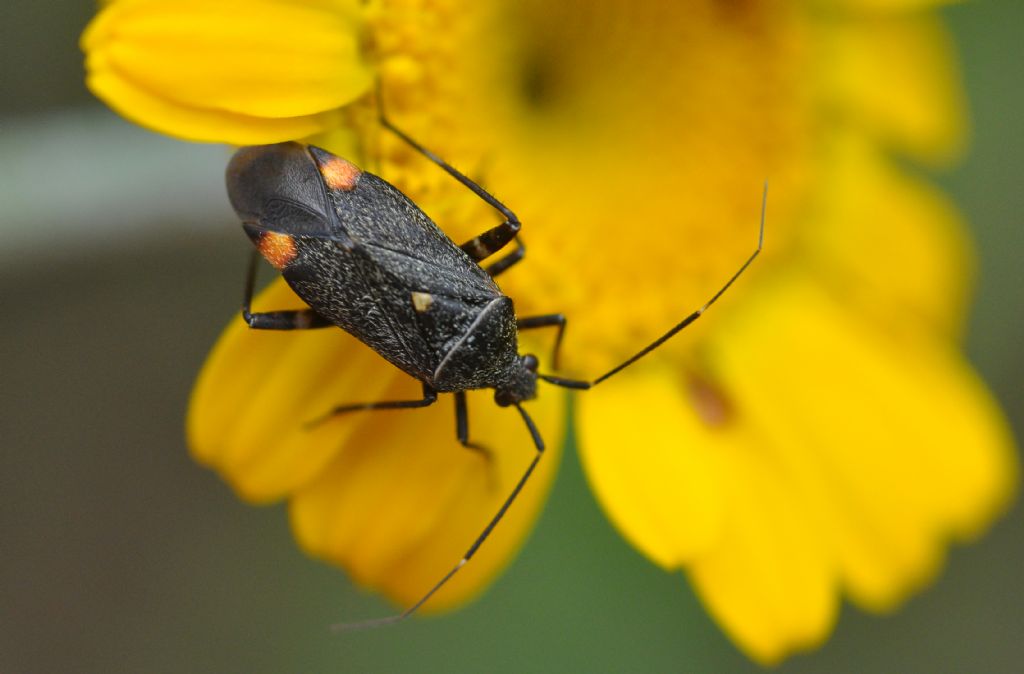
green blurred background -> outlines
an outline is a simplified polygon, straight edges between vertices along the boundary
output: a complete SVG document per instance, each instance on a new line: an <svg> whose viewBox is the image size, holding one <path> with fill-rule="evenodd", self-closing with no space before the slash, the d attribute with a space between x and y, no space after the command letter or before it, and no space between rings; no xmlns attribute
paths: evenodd
<svg viewBox="0 0 1024 674"><path fill-rule="evenodd" d="M0 672L149 672L756 671L708 619L681 577L665 575L624 544L598 512L572 452L567 455L547 510L520 557L481 600L448 617L419 620L395 629L333 637L325 627L332 622L389 613L385 604L351 587L341 573L304 557L292 543L283 508L247 508L212 474L190 463L183 444L182 420L192 379L224 323L237 308L247 248L222 193L223 148L177 143L131 127L91 99L83 87L77 36L92 11L91 3L7 1L0 29L0 207L0 305L3 309L0 498ZM969 216L980 249L980 278L969 338L970 356L1003 402L1019 436L1024 424L1024 290L1021 176L1024 172L1024 45L1024 4L1003 0L955 6L945 11L960 45L975 127L974 151L956 170L938 177ZM1019 506L977 545L953 550L940 582L892 616L878 618L845 608L834 637L819 652L791 659L780 669L795 672L1024 672L1024 520Z"/></svg>

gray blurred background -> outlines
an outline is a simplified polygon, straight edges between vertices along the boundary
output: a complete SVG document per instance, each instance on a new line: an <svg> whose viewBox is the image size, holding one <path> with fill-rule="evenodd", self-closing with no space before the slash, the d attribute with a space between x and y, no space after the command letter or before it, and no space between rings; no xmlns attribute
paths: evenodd
<svg viewBox="0 0 1024 674"><path fill-rule="evenodd" d="M625 545L599 513L570 450L548 507L522 555L481 600L448 617L416 621L396 629L332 637L325 628L330 622L388 612L381 602L351 587L341 573L304 557L292 543L283 508L246 508L213 474L190 463L181 430L190 385L211 344L237 307L248 249L222 194L223 148L178 143L134 128L90 98L83 86L77 36L93 10L91 3L7 0L0 31L0 276L2 399L0 410L0 672L124 672L755 671L706 616L680 576L666 576ZM1004 404L1019 436L1024 424L1024 285L1021 175L1024 171L1024 45L1024 5L1014 0L995 0L952 7L945 12L959 41L976 128L972 154L953 172L937 177L969 216L980 251L980 282L969 335L969 354ZM877 619L846 607L833 638L818 652L790 660L780 669L793 672L1024 672L1024 523L1019 506L978 545L953 550L940 582L892 616Z"/></svg>

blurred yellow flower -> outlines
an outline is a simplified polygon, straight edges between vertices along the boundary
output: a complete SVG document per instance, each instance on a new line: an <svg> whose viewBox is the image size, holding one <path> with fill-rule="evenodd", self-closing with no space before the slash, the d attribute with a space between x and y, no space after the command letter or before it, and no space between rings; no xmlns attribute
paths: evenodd
<svg viewBox="0 0 1024 674"><path fill-rule="evenodd" d="M830 633L842 595L867 610L889 610L936 576L949 542L977 537L1011 499L1018 479L1013 442L1000 411L959 351L973 260L961 220L943 194L904 167L908 159L931 166L955 158L964 140L963 104L948 37L928 0L593 2L406 0L217 0L118 0L107 5L83 36L90 88L113 108L145 125L179 137L242 144L302 138L343 154L400 187L460 242L490 226L494 216L477 198L377 126L370 88L377 77L395 124L495 191L523 220L528 259L500 279L522 315L560 311L569 317L564 370L584 378L607 370L707 299L747 255L755 240L762 180L770 178L769 243L763 259L703 320L640 363L578 399L577 420L581 458L599 501L624 537L663 569L685 572L708 609L740 648L763 664L818 644ZM419 387L342 331L270 334L250 331L236 318L215 349L197 382L187 426L192 452L254 503L288 499L295 534L305 549L404 605L415 600L445 572L475 537L529 460L529 441L515 413L494 407L486 393L470 394L474 438L496 449L493 467L454 442L451 414L438 409L346 416L306 432L302 423L340 402L415 397ZM553 454L482 551L428 607L453 606L481 589L518 547L540 507L558 458ZM547 439L560 438L565 397L548 387L530 407ZM258 301L260 309L300 305L280 282Z"/></svg>

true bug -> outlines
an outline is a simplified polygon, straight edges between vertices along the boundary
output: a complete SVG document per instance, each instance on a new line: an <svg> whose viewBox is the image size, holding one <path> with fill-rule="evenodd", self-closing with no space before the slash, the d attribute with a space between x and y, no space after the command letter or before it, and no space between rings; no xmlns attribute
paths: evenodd
<svg viewBox="0 0 1024 674"><path fill-rule="evenodd" d="M286 330L342 327L423 385L422 399L356 403L337 406L323 418L359 410L416 408L432 405L440 392L455 394L457 439L467 448L486 451L470 441L465 391L490 387L499 406L515 406L533 439L536 454L503 504L456 565L414 604L398 615L336 627L370 627L399 621L414 613L472 558L523 488L541 458L545 443L521 403L535 397L537 379L571 389L587 389L614 375L654 349L701 316L751 264L763 247L767 185L763 195L758 245L742 265L706 303L628 359L593 380L577 380L539 373L537 357L518 353L517 330L556 326L553 364L557 359L567 321L562 313L516 318L511 302L492 279L522 259L526 250L519 238L520 222L512 211L476 183L397 128L381 112L380 123L501 213L505 221L459 246L449 239L421 209L389 183L322 149L293 142L239 148L225 172L229 198L255 248L250 262L242 311L243 319L254 329ZM308 309L252 313L251 303L258 260L261 255L275 267ZM479 264L512 242L516 248L483 269Z"/></svg>

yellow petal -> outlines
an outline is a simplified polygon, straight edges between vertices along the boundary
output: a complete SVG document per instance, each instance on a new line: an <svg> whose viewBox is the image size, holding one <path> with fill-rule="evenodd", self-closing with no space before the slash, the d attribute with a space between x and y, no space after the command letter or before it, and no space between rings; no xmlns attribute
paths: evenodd
<svg viewBox="0 0 1024 674"><path fill-rule="evenodd" d="M965 316L974 263L972 245L954 205L936 188L897 169L863 136L851 133L833 136L829 155L832 159L827 178L807 217L813 223L804 234L808 257L819 275L861 310L866 320L898 327L909 324L952 335L960 334Z"/></svg>
<svg viewBox="0 0 1024 674"><path fill-rule="evenodd" d="M810 280L795 277L762 285L717 337L711 355L717 377L798 479L816 515L828 525L822 529L852 599L868 609L889 609L936 574L949 538L979 531L1009 502L1017 478L1011 437L997 408L959 355L929 334L893 337L845 309Z"/></svg>
<svg viewBox="0 0 1024 674"><path fill-rule="evenodd" d="M398 378L404 381L406 398L420 396L420 386L339 328L292 332L252 330L237 317L225 332L201 372L190 402L187 433L194 458L220 472L242 497L252 501L277 500L317 475L367 417L359 414L346 415L308 429L305 424L343 403L379 400ZM280 280L257 298L255 310L277 310L304 306Z"/></svg>
<svg viewBox="0 0 1024 674"><path fill-rule="evenodd" d="M708 400L717 394L701 382L668 375L657 363L647 363L579 397L580 452L589 480L609 517L632 544L665 569L688 568L697 591L714 616L740 647L761 662L774 662L787 652L819 642L832 628L838 603L836 571L821 540L821 523L814 518L796 480L732 400Z"/></svg>
<svg viewBox="0 0 1024 674"><path fill-rule="evenodd" d="M922 10L943 5L956 3L961 0L820 0L820 4L830 9L834 9L838 7L867 12L888 13Z"/></svg>
<svg viewBox="0 0 1024 674"><path fill-rule="evenodd" d="M340 117L337 110L293 118L263 118L209 109L190 108L177 105L137 87L115 74L97 71L88 74L87 83L92 92L125 118L150 129L187 140L227 143L237 145L270 143L305 137L318 133L337 124Z"/></svg>
<svg viewBox="0 0 1024 674"><path fill-rule="evenodd" d="M359 584L377 589L403 607L421 598L464 554L511 491L534 455L530 434L514 408L497 408L489 391L468 394L471 439L491 449L491 460L455 441L453 402L445 395L435 406L422 410L368 413L368 420L349 439L341 453L317 479L298 491L291 503L291 520L297 539L310 554L343 566ZM560 391L550 391L525 406L549 445L533 477L476 556L428 604L428 609L443 609L474 595L508 562L530 528L549 489L559 459L565 399Z"/></svg>
<svg viewBox="0 0 1024 674"><path fill-rule="evenodd" d="M717 456L722 465L729 513L721 540L704 554L699 555L688 569L694 588L716 620L746 653L763 664L773 664L792 651L807 649L824 640L835 622L839 605L836 573L815 518L808 516L809 503L795 481L776 460L767 443L752 441L745 447L724 448Z"/></svg>
<svg viewBox="0 0 1024 674"><path fill-rule="evenodd" d="M683 397L681 377L672 377L659 362L634 366L632 370L580 396L578 401L579 451L588 479L608 517L629 542L666 570L677 569L720 538L726 497L723 482L730 476L721 473L713 455L737 441L733 434L704 425Z"/></svg>
<svg viewBox="0 0 1024 674"><path fill-rule="evenodd" d="M818 67L823 96L839 115L898 148L930 161L949 161L963 150L966 130L965 110L966 104L953 55L952 42L939 18L928 12L897 15L879 14L854 19L848 16L822 30L823 51Z"/></svg>
<svg viewBox="0 0 1024 674"><path fill-rule="evenodd" d="M1015 441L998 403L969 364L951 345L941 341L929 341L912 346L913 357L901 360L913 405L906 409L907 416L917 419L927 433L923 446L929 463L920 475L940 486L928 492L944 529L960 540L973 540L983 533L994 519L1005 511L1016 495L1019 478L1019 464L1014 449Z"/></svg>
<svg viewBox="0 0 1024 674"><path fill-rule="evenodd" d="M360 17L354 3L242 1L197 2L161 0L116 2L103 9L82 36L82 46L87 54L88 85L112 107L144 125L191 139L220 140L259 142L279 141L287 128L297 137L323 131L335 118L322 117L366 92L373 78L360 52ZM238 133L229 124L240 119L248 127Z"/></svg>

